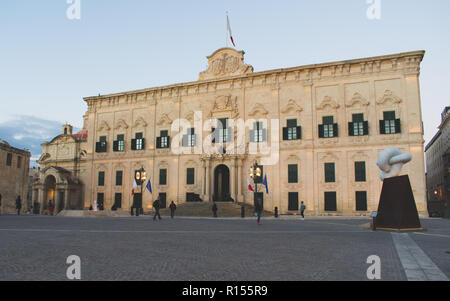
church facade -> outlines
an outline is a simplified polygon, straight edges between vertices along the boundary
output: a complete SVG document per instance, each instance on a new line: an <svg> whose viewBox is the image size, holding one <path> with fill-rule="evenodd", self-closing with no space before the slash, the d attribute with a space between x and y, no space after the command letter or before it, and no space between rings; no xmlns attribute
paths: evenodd
<svg viewBox="0 0 450 301"><path fill-rule="evenodd" d="M375 57L257 72L251 66L244 63L244 52L228 48L221 48L208 57L209 68L200 73L198 81L114 94L85 98L88 107L82 132L73 134L70 126L66 125L62 134L43 146L40 178L33 187L33 199L41 203L43 213L49 198L57 199L57 209L87 209L96 201L106 210L115 209L129 210L137 201L147 211L158 195L167 206L172 201L178 204L193 201L222 201L232 199L241 203L253 204L255 195L248 187L248 182L255 190L255 185L249 175L250 168L257 162L267 180L267 188L260 183L257 188L266 210L273 211L276 206L281 214L298 213L302 201L307 207L307 215L365 215L377 209L382 184L376 162L379 152L391 146L412 154L413 159L401 173L409 175L420 215L427 215L425 180L423 127L419 83L420 66L425 51L418 51ZM140 181L138 170L145 170L145 181ZM153 193L145 189L149 179Z"/></svg>

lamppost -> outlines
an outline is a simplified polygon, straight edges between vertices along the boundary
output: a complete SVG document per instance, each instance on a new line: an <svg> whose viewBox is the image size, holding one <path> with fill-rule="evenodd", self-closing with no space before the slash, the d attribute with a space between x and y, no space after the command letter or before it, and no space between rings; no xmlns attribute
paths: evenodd
<svg viewBox="0 0 450 301"><path fill-rule="evenodd" d="M262 172L261 168L258 164L256 160L252 167L250 167L249 174L250 178L254 181L255 186L254 199L254 204L256 207L256 196L258 192L258 183L261 183L262 179Z"/></svg>
<svg viewBox="0 0 450 301"><path fill-rule="evenodd" d="M141 169L136 172L136 179L139 184L140 182L141 190L141 196L140 200L136 203L134 204L135 206L136 212L136 216L139 216L140 213L143 214L142 201L143 203L143 185L146 179L146 173L144 168L142 166Z"/></svg>

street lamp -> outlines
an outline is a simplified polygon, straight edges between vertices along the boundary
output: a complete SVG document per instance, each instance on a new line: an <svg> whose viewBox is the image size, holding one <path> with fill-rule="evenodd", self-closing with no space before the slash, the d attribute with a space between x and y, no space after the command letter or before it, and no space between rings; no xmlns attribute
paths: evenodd
<svg viewBox="0 0 450 301"><path fill-rule="evenodd" d="M260 183L262 179L262 172L261 168L258 164L256 160L252 167L250 167L249 174L250 177L253 181L255 185L254 199L254 203L256 207L256 196L258 192L258 183Z"/></svg>
<svg viewBox="0 0 450 301"><path fill-rule="evenodd" d="M143 185L146 179L146 173L144 168L142 166L141 169L136 172L136 176L135 176L138 183L140 183L141 189L141 197L139 202L138 200L138 204L134 204L135 206L136 212L136 216L139 216L140 213L143 214L142 202L143 200Z"/></svg>

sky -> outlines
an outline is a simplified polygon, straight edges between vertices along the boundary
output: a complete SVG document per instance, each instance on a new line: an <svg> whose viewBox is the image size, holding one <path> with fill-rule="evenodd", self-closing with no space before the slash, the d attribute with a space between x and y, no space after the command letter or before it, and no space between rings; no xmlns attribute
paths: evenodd
<svg viewBox="0 0 450 301"><path fill-rule="evenodd" d="M245 62L259 71L420 50L426 50L420 77L422 108L426 143L430 141L440 123L440 113L450 102L447 90L450 78L450 0L425 1L421 0L291 0L170 1L126 0L1 0L0 5L0 138L15 146L30 149L34 158L40 157L40 143L49 140L61 132L61 125L67 122L79 129L82 125L82 117L87 108L82 97L134 90L197 80L199 73L207 68L206 56L226 45L226 12L228 11L237 50L245 50ZM69 19L67 12L74 1L80 1L80 19ZM380 2L379 19L369 18L367 14L369 7Z"/></svg>

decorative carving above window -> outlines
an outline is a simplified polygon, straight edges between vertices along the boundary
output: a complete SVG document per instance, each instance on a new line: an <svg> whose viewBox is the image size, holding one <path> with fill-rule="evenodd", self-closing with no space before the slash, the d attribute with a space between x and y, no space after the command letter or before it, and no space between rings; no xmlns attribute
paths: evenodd
<svg viewBox="0 0 450 301"><path fill-rule="evenodd" d="M292 111L293 112L300 113L304 110L292 99L291 98L288 102L288 104L283 108L281 112L284 113L288 113Z"/></svg>
<svg viewBox="0 0 450 301"><path fill-rule="evenodd" d="M340 107L338 103L330 97L329 96L325 96L321 103L317 106L317 110L323 110L328 106L333 109L335 110L339 108Z"/></svg>
<svg viewBox="0 0 450 301"><path fill-rule="evenodd" d="M346 107L352 107L358 104L359 104L362 106L367 106L371 103L365 99L360 93L356 92L350 100L346 103Z"/></svg>
<svg viewBox="0 0 450 301"><path fill-rule="evenodd" d="M259 116L264 116L268 115L269 112L266 109L261 103L256 103L253 107L251 111L250 111L248 115L252 117Z"/></svg>
<svg viewBox="0 0 450 301"><path fill-rule="evenodd" d="M122 119L119 119L116 124L115 129L117 130L121 129L121 128L126 130L127 129L129 128L128 124Z"/></svg>
<svg viewBox="0 0 450 301"><path fill-rule="evenodd" d="M147 123L144 119L145 118L139 117L138 117L135 122L133 126L133 128L142 127L146 128L148 124Z"/></svg>
<svg viewBox="0 0 450 301"><path fill-rule="evenodd" d="M383 96L377 100L377 104L383 104L387 102L391 102L393 104L398 104L402 102L402 99L395 95L392 91L387 89L385 91Z"/></svg>
<svg viewBox="0 0 450 301"><path fill-rule="evenodd" d="M110 127L107 122L103 120L102 122L101 120L99 127L96 129L99 131L110 131L111 128Z"/></svg>
<svg viewBox="0 0 450 301"><path fill-rule="evenodd" d="M164 113L163 113L160 118L158 122L157 123L158 126L168 125L169 127L172 123L174 121L170 118L168 114Z"/></svg>

